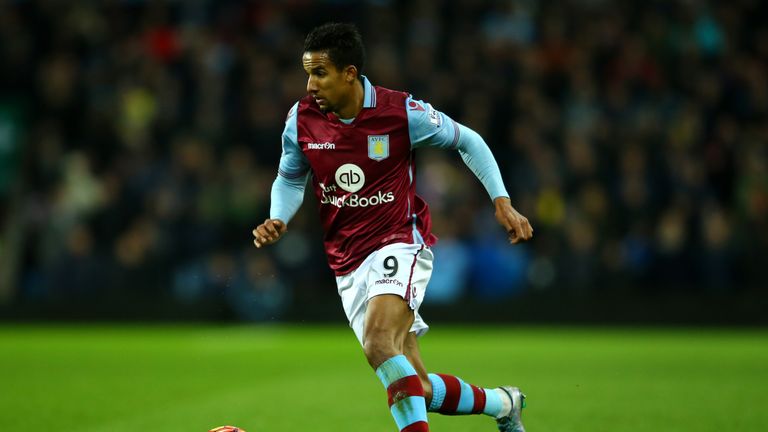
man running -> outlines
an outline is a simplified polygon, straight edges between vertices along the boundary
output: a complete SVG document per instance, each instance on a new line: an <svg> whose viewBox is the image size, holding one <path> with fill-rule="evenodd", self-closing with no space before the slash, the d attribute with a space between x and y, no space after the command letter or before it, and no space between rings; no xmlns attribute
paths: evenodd
<svg viewBox="0 0 768 432"><path fill-rule="evenodd" d="M512 207L495 160L484 140L474 131L458 123L425 102L412 98L409 94L372 85L363 73L365 54L361 36L354 25L331 23L312 29L305 41L302 63L308 76L307 95L291 108L286 119L278 175L272 187L270 218L253 230L256 248L278 242L303 200L306 181L311 178L324 231L324 245L330 267L335 273L338 290L347 316L369 362L387 390L389 407L400 432L428 431L427 411L445 414L485 414L495 418L500 432L525 431L520 419L525 397L517 387L479 388L451 375L427 373L419 352L417 338L429 328L418 313L432 270L433 254L430 247L435 243L427 204L415 192L414 149L428 146L458 151L468 167L483 184L495 205L495 216L513 244L531 239L533 230L528 220Z"/></svg>

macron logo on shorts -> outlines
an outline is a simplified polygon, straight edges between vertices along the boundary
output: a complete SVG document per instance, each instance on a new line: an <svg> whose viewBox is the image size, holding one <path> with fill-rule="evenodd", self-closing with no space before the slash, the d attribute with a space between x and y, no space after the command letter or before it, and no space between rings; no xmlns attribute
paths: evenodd
<svg viewBox="0 0 768 432"><path fill-rule="evenodd" d="M375 285L383 285L385 284L394 285L398 287L403 287L403 283L400 281L396 279L390 278L384 278L386 279L382 279L375 281Z"/></svg>

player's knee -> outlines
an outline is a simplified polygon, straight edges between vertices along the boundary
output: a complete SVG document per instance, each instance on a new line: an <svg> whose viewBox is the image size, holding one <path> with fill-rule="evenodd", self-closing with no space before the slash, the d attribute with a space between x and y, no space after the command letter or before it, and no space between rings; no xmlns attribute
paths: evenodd
<svg viewBox="0 0 768 432"><path fill-rule="evenodd" d="M372 332L367 334L363 347L364 353L370 365L375 369L379 367L379 365L390 358L401 353L396 349L394 341L386 333Z"/></svg>

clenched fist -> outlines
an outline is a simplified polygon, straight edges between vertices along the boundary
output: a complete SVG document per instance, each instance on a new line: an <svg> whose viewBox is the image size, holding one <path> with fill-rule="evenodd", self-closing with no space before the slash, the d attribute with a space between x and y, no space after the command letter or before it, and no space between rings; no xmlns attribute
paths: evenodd
<svg viewBox="0 0 768 432"><path fill-rule="evenodd" d="M527 218L515 210L511 205L510 199L506 197L499 197L494 200L496 210L494 215L501 226L507 231L510 243L515 244L521 241L526 241L532 238L533 233L533 229Z"/></svg>
<svg viewBox="0 0 768 432"><path fill-rule="evenodd" d="M282 221L278 219L267 219L265 222L256 227L253 231L254 239L254 243L257 248L274 243L280 239L287 230L286 224Z"/></svg>

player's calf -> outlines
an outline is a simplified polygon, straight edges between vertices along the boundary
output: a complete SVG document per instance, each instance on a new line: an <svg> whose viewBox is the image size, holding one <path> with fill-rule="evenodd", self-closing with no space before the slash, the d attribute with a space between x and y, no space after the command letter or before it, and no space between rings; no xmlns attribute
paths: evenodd
<svg viewBox="0 0 768 432"><path fill-rule="evenodd" d="M423 388L416 371L405 356L401 354L388 359L377 368L376 373L387 390L388 402L392 416L401 432L429 432L426 405Z"/></svg>

